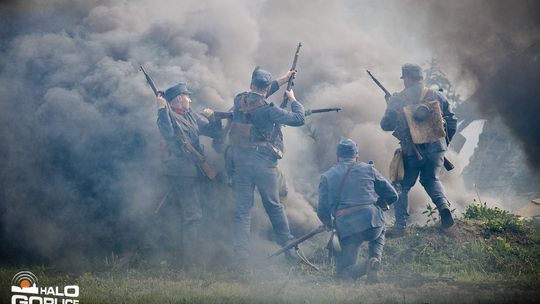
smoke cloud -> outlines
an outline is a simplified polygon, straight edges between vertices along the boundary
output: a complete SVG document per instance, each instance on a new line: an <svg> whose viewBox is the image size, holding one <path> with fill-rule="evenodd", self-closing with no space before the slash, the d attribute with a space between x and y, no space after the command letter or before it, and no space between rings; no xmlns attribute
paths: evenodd
<svg viewBox="0 0 540 304"><path fill-rule="evenodd" d="M1 242L3 259L76 260L82 255L99 256L109 252L126 250L142 235L160 233L159 222L150 216L165 192L160 162L160 136L156 126L156 112L152 93L138 67L142 64L162 89L181 81L187 81L192 89L195 108L210 107L221 112L229 109L236 94L248 89L252 69L258 65L279 76L288 70L296 44L302 42L295 93L306 108L343 107L343 112L309 116L306 128L285 128L286 155L280 166L288 180L289 190L286 206L294 233L299 234L318 225L316 214L318 175L335 163L335 147L340 137L350 137L360 144L360 159L374 161L377 168L384 174L397 143L391 135L380 130L379 122L385 107L383 95L366 75L365 69L371 69L391 91L401 91L400 66L406 62L426 62L435 56L456 75L483 85L489 75L512 64L498 65L509 49L503 42L510 39L514 48L523 49L538 32L530 0L507 16L508 21L520 17L523 21L497 24L506 5L490 2L426 4L422 1L294 1L279 3L268 1L134 1L57 1L4 2L1 6L0 117L0 199ZM233 205L229 187L206 185L206 211L216 224L214 236L217 244L227 245ZM470 198L456 172L443 175L451 201L460 206ZM509 98L495 90L487 89L478 102L495 112L505 112ZM429 199L418 186L411 194L413 211L423 208ZM269 225L260 205L256 204L255 221L259 230L268 230ZM531 91L516 89L506 94L524 92L516 101L532 106ZM521 123L512 128L525 142L531 139ZM516 83L533 83L528 74L512 79ZM222 158L207 145L207 150L218 166ZM278 91L270 100L279 104L281 95ZM505 78L490 84L502 88ZM531 147L525 151L539 151Z"/></svg>

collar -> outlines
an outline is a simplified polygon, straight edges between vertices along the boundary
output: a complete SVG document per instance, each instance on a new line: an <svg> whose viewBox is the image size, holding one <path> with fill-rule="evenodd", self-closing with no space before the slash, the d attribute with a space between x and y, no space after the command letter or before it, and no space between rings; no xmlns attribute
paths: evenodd
<svg viewBox="0 0 540 304"><path fill-rule="evenodd" d="M346 164L350 164L354 162L356 162L355 158L341 158L339 162L341 165L341 163Z"/></svg>

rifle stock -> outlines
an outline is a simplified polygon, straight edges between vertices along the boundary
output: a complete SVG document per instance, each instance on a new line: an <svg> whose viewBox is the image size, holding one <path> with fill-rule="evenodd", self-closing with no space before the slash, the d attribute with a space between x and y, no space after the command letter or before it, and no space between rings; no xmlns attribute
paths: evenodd
<svg viewBox="0 0 540 304"><path fill-rule="evenodd" d="M296 248L299 244L316 235L322 232L327 231L326 227L323 224L315 229L308 233L298 238L291 241L286 245L269 256L269 258L277 256L292 248Z"/></svg>

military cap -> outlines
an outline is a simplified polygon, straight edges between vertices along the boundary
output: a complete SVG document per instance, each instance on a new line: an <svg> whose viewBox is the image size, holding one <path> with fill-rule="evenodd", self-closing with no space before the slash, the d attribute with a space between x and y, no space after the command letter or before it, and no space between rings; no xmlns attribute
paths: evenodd
<svg viewBox="0 0 540 304"><path fill-rule="evenodd" d="M265 70L259 68L261 67L256 67L252 74L251 83L255 85L256 87L261 88L265 88L269 86L271 84L272 80L272 74Z"/></svg>
<svg viewBox="0 0 540 304"><path fill-rule="evenodd" d="M188 90L186 83L178 83L178 84L169 88L164 92L164 96L167 101L169 102L173 100L176 96L184 94L185 95L189 95L193 93Z"/></svg>
<svg viewBox="0 0 540 304"><path fill-rule="evenodd" d="M343 138L345 139L341 139L336 148L336 152L338 157L345 158L353 158L357 156L358 154L358 146L353 140L348 138Z"/></svg>
<svg viewBox="0 0 540 304"><path fill-rule="evenodd" d="M402 66L402 76L399 78L403 79L404 77L415 78L423 78L423 73L422 69L419 65L407 63Z"/></svg>

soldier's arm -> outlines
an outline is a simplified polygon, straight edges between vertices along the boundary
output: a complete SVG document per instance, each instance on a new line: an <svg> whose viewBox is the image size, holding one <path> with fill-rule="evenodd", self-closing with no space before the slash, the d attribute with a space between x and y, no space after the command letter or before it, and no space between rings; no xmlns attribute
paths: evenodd
<svg viewBox="0 0 540 304"><path fill-rule="evenodd" d="M291 77L295 77L297 72L298 71L288 71L287 73L277 79L276 80L279 86L281 86L288 82Z"/></svg>
<svg viewBox="0 0 540 304"><path fill-rule="evenodd" d="M444 95L439 92L436 92L437 99L439 100L441 107L443 117L446 123L446 129L448 140L451 141L456 132L457 128L457 120L454 113L453 112L450 104Z"/></svg>
<svg viewBox="0 0 540 304"><path fill-rule="evenodd" d="M387 202L387 204L392 204L398 200L398 193L388 180L382 176L378 170L373 167L372 166L374 177L375 192Z"/></svg>
<svg viewBox="0 0 540 304"><path fill-rule="evenodd" d="M319 201L317 210L317 214L322 223L327 227L332 227L331 211L330 200L329 202L328 184L325 176L321 176L320 180L319 189Z"/></svg>
<svg viewBox="0 0 540 304"><path fill-rule="evenodd" d="M203 119L199 114L193 113L199 129L199 134L213 138L220 136L222 127L221 120L215 118L211 109L206 108L203 110L203 114L207 120Z"/></svg>
<svg viewBox="0 0 540 304"><path fill-rule="evenodd" d="M272 106L269 109L269 116L271 121L275 123L292 126L302 126L305 121L305 111L303 105L295 99L294 94L291 89L291 92L287 92L288 96L291 101L291 111L284 110L278 107Z"/></svg>
<svg viewBox="0 0 540 304"><path fill-rule="evenodd" d="M170 140L174 138L174 131L171 120L166 107L166 101L161 97L157 97L156 101L158 108L158 115L157 122L158 128L160 132L164 139Z"/></svg>
<svg viewBox="0 0 540 304"><path fill-rule="evenodd" d="M291 76L294 77L295 74L296 76L296 71L288 71L286 74L278 78L271 83L270 89L267 94L266 97L267 98L279 90L280 86L288 82L288 81Z"/></svg>
<svg viewBox="0 0 540 304"><path fill-rule="evenodd" d="M381 128L385 131L394 131L397 125L398 115L398 101L395 97L391 96L388 102L388 105L386 109L383 117L381 120L380 124Z"/></svg>

